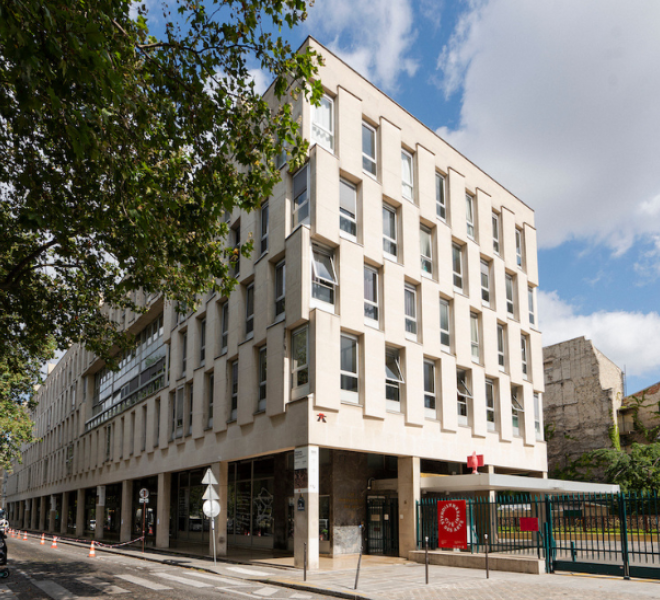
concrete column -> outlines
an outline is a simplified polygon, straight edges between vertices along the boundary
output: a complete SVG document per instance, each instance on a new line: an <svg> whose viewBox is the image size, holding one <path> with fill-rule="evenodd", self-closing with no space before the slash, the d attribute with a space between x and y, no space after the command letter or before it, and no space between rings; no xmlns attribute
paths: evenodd
<svg viewBox="0 0 660 600"><path fill-rule="evenodd" d="M38 530L38 516L37 499L32 497L30 515L31 513L31 521L30 528L33 530Z"/></svg>
<svg viewBox="0 0 660 600"><path fill-rule="evenodd" d="M31 527L31 499L30 501L29 499L25 501L27 504L24 511L24 528L26 529L30 529Z"/></svg>
<svg viewBox="0 0 660 600"><path fill-rule="evenodd" d="M23 521L25 509L25 502L26 501L23 500L19 501L18 520L18 527L22 529L24 528L24 523Z"/></svg>
<svg viewBox="0 0 660 600"><path fill-rule="evenodd" d="M169 548L169 532L170 510L170 499L171 473L158 473L158 498L156 530L156 547L165 548Z"/></svg>
<svg viewBox="0 0 660 600"><path fill-rule="evenodd" d="M399 556L408 558L409 552L416 549L416 504L420 499L421 480L420 475L420 457L398 457L398 479L399 529Z"/></svg>
<svg viewBox="0 0 660 600"><path fill-rule="evenodd" d="M84 534L85 528L85 489L83 488L77 490L76 520L76 538L82 538Z"/></svg>
<svg viewBox="0 0 660 600"><path fill-rule="evenodd" d="M55 497L54 495L51 495L46 498L49 504L48 521L48 529L50 532L57 533L55 530L56 528L56 513L57 515Z"/></svg>
<svg viewBox="0 0 660 600"><path fill-rule="evenodd" d="M122 484L121 524L120 529L120 542L127 542L131 540L132 518L133 480L124 480Z"/></svg>
<svg viewBox="0 0 660 600"><path fill-rule="evenodd" d="M304 562L305 542L307 545L307 568L312 570L319 569L319 527L318 522L319 484L319 446L306 446L295 449L295 464L296 472L294 476L295 527L294 534L294 565L299 568L303 567ZM300 473L306 469L306 483L304 474Z"/></svg>
<svg viewBox="0 0 660 600"><path fill-rule="evenodd" d="M39 530L43 532L46 530L46 516L48 497L44 496L40 498L39 521Z"/></svg>
<svg viewBox="0 0 660 600"><path fill-rule="evenodd" d="M105 517L105 486L97 486L97 500L95 513L96 521L94 535L95 540L103 540L103 528Z"/></svg>
<svg viewBox="0 0 660 600"><path fill-rule="evenodd" d="M219 484L214 486L219 497L219 502L221 509L219 514L215 520L216 554L219 556L226 556L227 552L227 513L228 491L228 461L211 464L212 471ZM213 541L210 535L209 540L209 554L213 555Z"/></svg>
<svg viewBox="0 0 660 600"><path fill-rule="evenodd" d="M62 495L61 511L60 518L60 534L67 534L68 517L69 505L69 492L64 492Z"/></svg>

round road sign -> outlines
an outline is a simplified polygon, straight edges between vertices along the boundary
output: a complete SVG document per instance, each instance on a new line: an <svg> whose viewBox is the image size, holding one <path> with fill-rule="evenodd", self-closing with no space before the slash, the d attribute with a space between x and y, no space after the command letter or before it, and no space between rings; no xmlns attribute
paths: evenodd
<svg viewBox="0 0 660 600"><path fill-rule="evenodd" d="M139 497L143 499L148 498L149 496L149 490L146 488L141 488L139 492Z"/></svg>
<svg viewBox="0 0 660 600"><path fill-rule="evenodd" d="M203 503L203 511L205 516L209 518L214 518L218 516L220 512L220 505L218 501L214 500L208 500Z"/></svg>

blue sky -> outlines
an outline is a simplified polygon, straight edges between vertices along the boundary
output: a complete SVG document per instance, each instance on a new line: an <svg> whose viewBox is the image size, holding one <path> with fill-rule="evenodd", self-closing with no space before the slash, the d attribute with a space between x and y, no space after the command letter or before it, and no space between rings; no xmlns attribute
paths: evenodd
<svg viewBox="0 0 660 600"><path fill-rule="evenodd" d="M538 232L540 277L539 310L544 346L583 335L627 372L629 394L660 381L660 100L660 35L660 2L653 0L540 0L316 0L307 22L293 33L285 33L295 47L311 34L533 208ZM256 80L265 87L265 77L255 69Z"/></svg>

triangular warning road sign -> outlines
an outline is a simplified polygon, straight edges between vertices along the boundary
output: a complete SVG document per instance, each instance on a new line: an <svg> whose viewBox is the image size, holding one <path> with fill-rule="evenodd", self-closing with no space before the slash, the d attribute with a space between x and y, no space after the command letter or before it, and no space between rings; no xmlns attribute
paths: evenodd
<svg viewBox="0 0 660 600"><path fill-rule="evenodd" d="M202 498L204 500L219 500L219 497L217 493L213 488L213 487L209 485L206 489L206 490Z"/></svg>
<svg viewBox="0 0 660 600"><path fill-rule="evenodd" d="M202 484L209 485L218 485L218 481L217 480L213 474L211 468L208 468L206 471L202 480Z"/></svg>

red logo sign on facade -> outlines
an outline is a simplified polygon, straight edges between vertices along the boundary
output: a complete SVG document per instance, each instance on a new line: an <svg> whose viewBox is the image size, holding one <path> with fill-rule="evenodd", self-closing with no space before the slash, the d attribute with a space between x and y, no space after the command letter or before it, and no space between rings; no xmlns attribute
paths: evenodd
<svg viewBox="0 0 660 600"><path fill-rule="evenodd" d="M520 532L539 532L539 523L538 518L530 517L520 517Z"/></svg>
<svg viewBox="0 0 660 600"><path fill-rule="evenodd" d="M467 549L467 521L466 500L438 501L438 548L450 548Z"/></svg>

